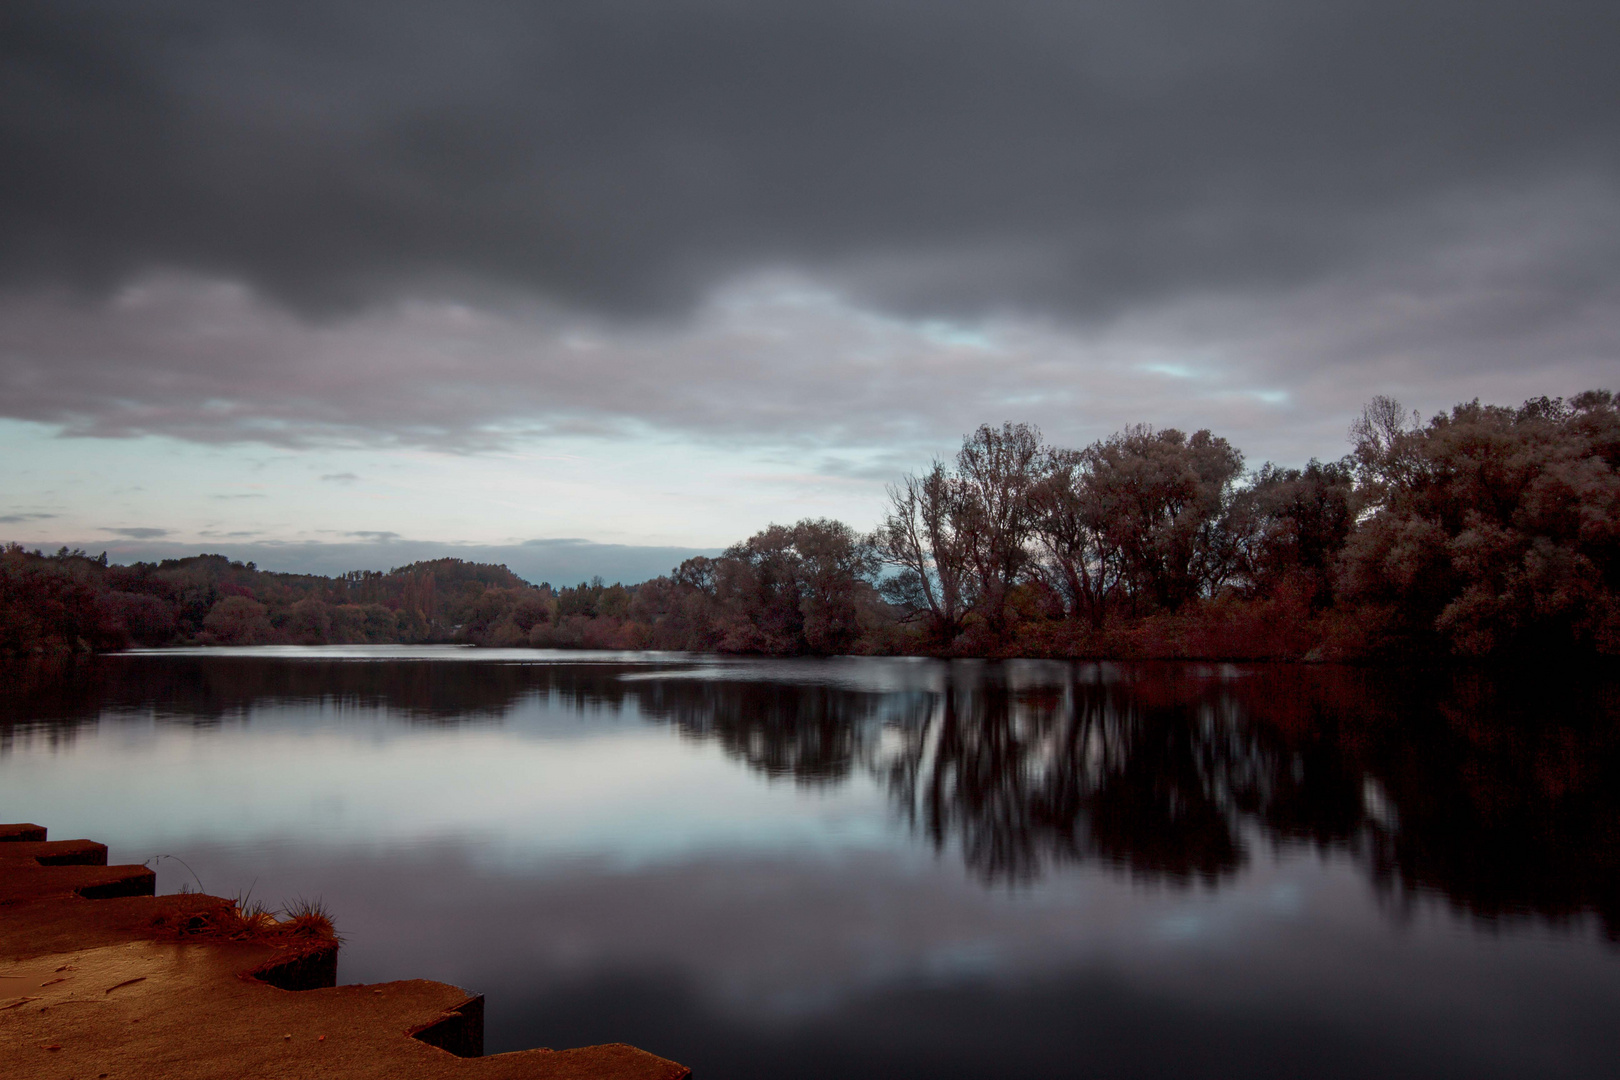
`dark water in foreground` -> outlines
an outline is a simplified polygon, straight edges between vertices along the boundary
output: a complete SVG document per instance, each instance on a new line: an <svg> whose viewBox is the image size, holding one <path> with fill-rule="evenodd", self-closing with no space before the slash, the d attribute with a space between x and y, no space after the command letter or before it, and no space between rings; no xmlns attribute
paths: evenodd
<svg viewBox="0 0 1620 1080"><path fill-rule="evenodd" d="M624 1040L691 1065L699 1077L1442 1077L1620 1077L1620 684L1543 679L1501 684L1478 674L1425 678L1334 669L859 660L778 662L603 654L331 648L118 656L72 688L0 702L0 820L39 820L58 838L102 838L118 862L179 855L212 893L323 898L345 935L341 981L433 977L487 993L489 1051ZM192 881L179 862L161 861L160 892Z"/></svg>

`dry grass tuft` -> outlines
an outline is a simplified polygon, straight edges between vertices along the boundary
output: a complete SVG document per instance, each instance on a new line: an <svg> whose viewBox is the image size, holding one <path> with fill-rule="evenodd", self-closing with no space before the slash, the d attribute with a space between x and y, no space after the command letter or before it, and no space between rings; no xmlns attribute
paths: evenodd
<svg viewBox="0 0 1620 1080"><path fill-rule="evenodd" d="M282 913L284 917L278 925L281 932L291 936L339 940L329 911L319 899L310 900L301 897L285 905Z"/></svg>
<svg viewBox="0 0 1620 1080"><path fill-rule="evenodd" d="M206 937L237 941L249 941L278 946L305 946L319 943L340 941L328 911L319 900L296 899L277 912L246 896L239 896L200 907L191 905L176 914L160 916L153 924L159 929L172 931L178 937Z"/></svg>

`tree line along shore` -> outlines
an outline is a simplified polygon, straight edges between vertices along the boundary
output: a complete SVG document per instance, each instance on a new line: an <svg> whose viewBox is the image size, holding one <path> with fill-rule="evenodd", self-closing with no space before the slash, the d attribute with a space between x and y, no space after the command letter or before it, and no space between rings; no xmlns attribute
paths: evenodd
<svg viewBox="0 0 1620 1080"><path fill-rule="evenodd" d="M1563 399L1540 397L1516 407L1463 403L1424 422L1389 398L1374 398L1350 429L1351 453L1332 461L1246 470L1242 452L1215 434L1134 426L1079 450L1050 445L1027 423L978 428L953 458L891 485L885 516L869 533L826 518L768 527L717 556L689 559L666 576L635 584L531 585L504 567L444 559L332 577L269 572L216 555L122 566L67 548L50 555L11 544L0 551L0 655L37 656L166 644L472 643L477 645L688 650L769 655L898 654L984 656L1342 660L1620 655L1620 402L1606 390Z"/></svg>

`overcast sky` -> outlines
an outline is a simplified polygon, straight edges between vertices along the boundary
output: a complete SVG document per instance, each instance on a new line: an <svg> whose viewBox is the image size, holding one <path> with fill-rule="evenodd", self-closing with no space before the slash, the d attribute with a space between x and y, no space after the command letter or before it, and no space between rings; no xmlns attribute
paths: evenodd
<svg viewBox="0 0 1620 1080"><path fill-rule="evenodd" d="M393 564L433 552L525 550L535 579L598 557L605 577L646 575L670 554L725 545L771 522L828 514L867 528L881 512L884 482L952 451L977 423L1032 420L1055 442L1079 445L1132 423L1215 429L1257 464L1341 455L1347 424L1370 395L1386 392L1427 413L1473 396L1500 402L1620 384L1620 7L1595 0L1132 0L1056 3L853 0L607 0L570 4L6 2L0 23L0 539L144 552L200 549L265 553L289 568Z"/></svg>

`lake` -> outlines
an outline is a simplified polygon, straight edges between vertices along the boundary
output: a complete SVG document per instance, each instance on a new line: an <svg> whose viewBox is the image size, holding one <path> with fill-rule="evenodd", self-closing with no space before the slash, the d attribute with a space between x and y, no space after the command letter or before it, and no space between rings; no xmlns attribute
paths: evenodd
<svg viewBox="0 0 1620 1080"><path fill-rule="evenodd" d="M777 660L438 647L185 649L106 657L68 685L0 699L0 817L108 842L114 863L155 859L160 893L193 887L270 903L319 897L344 935L340 982L432 977L487 994L487 1050L627 1041L690 1066L699 1080L746 1077L1611 1077L1620 1075L1620 681L1595 677L1396 672L1301 666L1133 665L885 659Z"/></svg>

